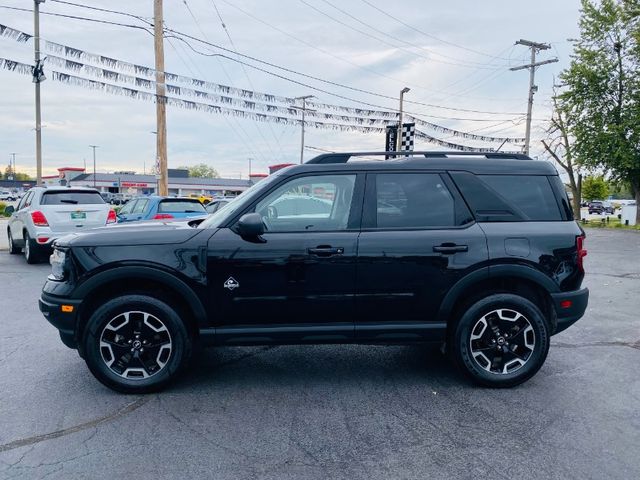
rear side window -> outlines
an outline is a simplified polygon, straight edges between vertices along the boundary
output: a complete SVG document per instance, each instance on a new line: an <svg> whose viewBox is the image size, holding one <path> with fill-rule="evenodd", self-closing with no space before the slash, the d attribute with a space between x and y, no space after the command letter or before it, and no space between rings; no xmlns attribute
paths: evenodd
<svg viewBox="0 0 640 480"><path fill-rule="evenodd" d="M179 200L164 200L160 202L158 209L158 213L201 213L206 214L205 208L199 201Z"/></svg>
<svg viewBox="0 0 640 480"><path fill-rule="evenodd" d="M455 201L439 174L423 173L396 173L386 174L378 173L376 177L376 204L375 215L377 228L414 228L447 227L457 225Z"/></svg>
<svg viewBox="0 0 640 480"><path fill-rule="evenodd" d="M526 219L532 221L558 221L562 219L556 198L547 177L543 176L508 175L482 175L478 177L505 200L526 215Z"/></svg>
<svg viewBox="0 0 640 480"><path fill-rule="evenodd" d="M42 197L41 201L41 205L75 205L98 204L105 204L104 200L98 192L92 191L52 191L50 192L45 192Z"/></svg>

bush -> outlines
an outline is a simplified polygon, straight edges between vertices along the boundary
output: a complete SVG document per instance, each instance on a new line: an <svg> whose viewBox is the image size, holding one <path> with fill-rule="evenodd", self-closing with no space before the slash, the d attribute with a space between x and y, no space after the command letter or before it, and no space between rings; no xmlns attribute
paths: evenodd
<svg viewBox="0 0 640 480"><path fill-rule="evenodd" d="M5 202L1 202L0 200L0 216L6 217L11 216L5 213L5 209L7 205Z"/></svg>

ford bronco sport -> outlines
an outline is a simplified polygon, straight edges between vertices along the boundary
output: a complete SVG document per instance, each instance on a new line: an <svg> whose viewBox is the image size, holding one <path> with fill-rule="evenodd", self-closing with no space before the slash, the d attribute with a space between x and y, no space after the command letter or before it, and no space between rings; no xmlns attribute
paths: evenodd
<svg viewBox="0 0 640 480"><path fill-rule="evenodd" d="M321 155L302 165L279 170L200 223L168 222L155 225L117 226L74 234L57 240L51 260L52 272L43 288L39 307L67 346L77 349L96 379L120 392L146 392L161 389L186 366L194 345L357 343L366 344L441 343L462 371L482 386L509 387L525 382L540 369L547 355L551 336L564 330L585 314L589 290L582 288L585 233L574 220L563 185L553 165L518 154L441 152L412 152L384 162L385 153Z"/></svg>

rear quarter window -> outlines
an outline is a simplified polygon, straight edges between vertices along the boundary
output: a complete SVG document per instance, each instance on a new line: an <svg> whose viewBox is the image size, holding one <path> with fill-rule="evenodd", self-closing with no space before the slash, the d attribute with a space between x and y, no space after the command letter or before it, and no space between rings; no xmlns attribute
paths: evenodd
<svg viewBox="0 0 640 480"><path fill-rule="evenodd" d="M91 191L52 191L50 192L44 192L40 204L43 205L76 205L99 204L104 204L105 202L101 195L97 192Z"/></svg>
<svg viewBox="0 0 640 480"><path fill-rule="evenodd" d="M193 201L187 200L164 200L159 203L158 212L165 213L201 213L206 214L206 210L204 206L197 200Z"/></svg>

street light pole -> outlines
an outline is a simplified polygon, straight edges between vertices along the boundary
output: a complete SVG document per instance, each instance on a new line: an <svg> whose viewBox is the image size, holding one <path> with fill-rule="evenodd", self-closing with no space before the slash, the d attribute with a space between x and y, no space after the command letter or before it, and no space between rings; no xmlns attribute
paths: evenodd
<svg viewBox="0 0 640 480"><path fill-rule="evenodd" d="M10 159L10 164L12 176L12 178L10 179L15 180L16 178L16 171L15 158L17 153L13 152L9 154L12 156L12 162Z"/></svg>
<svg viewBox="0 0 640 480"><path fill-rule="evenodd" d="M96 187L96 148L100 147L96 145L89 145L93 150L93 185L95 189Z"/></svg>
<svg viewBox="0 0 640 480"><path fill-rule="evenodd" d="M403 106L403 100L404 94L409 92L411 88L405 87L400 91L399 104L399 117L398 130L396 136L396 151L400 151L400 147L402 128Z"/></svg>

